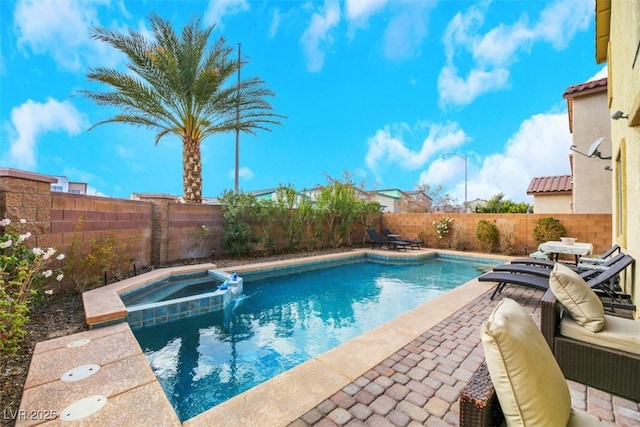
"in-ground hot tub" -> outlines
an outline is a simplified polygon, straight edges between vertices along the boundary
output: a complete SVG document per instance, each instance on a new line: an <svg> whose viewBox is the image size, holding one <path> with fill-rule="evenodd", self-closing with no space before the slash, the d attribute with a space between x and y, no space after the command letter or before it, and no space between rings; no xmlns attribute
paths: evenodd
<svg viewBox="0 0 640 427"><path fill-rule="evenodd" d="M241 293L243 288L243 282L241 278L220 270L208 270L204 271L173 275L130 290L119 295L127 310L126 320L132 329L168 322L203 313L222 310L232 302L235 296Z"/></svg>

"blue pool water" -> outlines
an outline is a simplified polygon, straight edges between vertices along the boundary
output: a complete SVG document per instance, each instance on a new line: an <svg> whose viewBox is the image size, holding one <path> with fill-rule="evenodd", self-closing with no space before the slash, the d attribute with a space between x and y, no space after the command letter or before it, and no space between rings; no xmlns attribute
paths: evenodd
<svg viewBox="0 0 640 427"><path fill-rule="evenodd" d="M470 280L491 268L495 263L472 260L432 258L421 263L396 265L366 261L260 278L260 275L244 275L244 295L224 310L160 325L133 330L159 381L182 421L186 420L291 368L306 361Z"/></svg>

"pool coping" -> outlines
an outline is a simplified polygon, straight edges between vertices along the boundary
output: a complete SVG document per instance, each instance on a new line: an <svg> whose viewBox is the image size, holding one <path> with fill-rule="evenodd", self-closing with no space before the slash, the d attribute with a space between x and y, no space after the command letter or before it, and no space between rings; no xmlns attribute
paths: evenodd
<svg viewBox="0 0 640 427"><path fill-rule="evenodd" d="M127 323L122 322L127 311L118 294L171 275L216 268L215 264L196 265L155 270L137 281L131 279L84 293L83 300L87 319L106 326L37 344L27 378L20 408L26 415L65 406L81 397L103 393L112 403L91 417L101 424L112 424L117 416L117 425L140 425L141 420L153 420L153 424L182 426L251 425L287 425L330 395L339 390L392 353L493 287L493 284L474 279L375 328L202 413L181 423L153 373ZM360 257L369 254L391 258L421 257L445 254L461 257L502 260L507 261L513 257L487 254L426 249L403 252L383 250L360 249L349 252L231 267L221 270L242 272L335 260L346 257ZM96 363L103 367L94 379L79 381L71 389L60 381L59 376L80 363ZM92 340L91 345L69 348L67 344L84 339ZM34 420L17 420L16 425L35 425ZM132 406L136 405L136 416L128 415ZM58 415L62 409L54 409Z"/></svg>

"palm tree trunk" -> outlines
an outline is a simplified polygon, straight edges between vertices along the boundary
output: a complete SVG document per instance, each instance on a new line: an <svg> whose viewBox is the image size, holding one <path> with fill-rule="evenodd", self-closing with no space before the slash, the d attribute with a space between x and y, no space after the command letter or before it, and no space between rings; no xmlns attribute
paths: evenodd
<svg viewBox="0 0 640 427"><path fill-rule="evenodd" d="M183 137L183 181L184 201L187 203L202 203L202 171L200 147L200 141L189 137Z"/></svg>

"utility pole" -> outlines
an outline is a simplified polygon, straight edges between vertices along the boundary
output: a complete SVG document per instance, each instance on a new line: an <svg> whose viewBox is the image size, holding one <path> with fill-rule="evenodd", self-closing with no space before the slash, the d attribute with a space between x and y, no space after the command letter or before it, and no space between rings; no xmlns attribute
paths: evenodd
<svg viewBox="0 0 640 427"><path fill-rule="evenodd" d="M239 190L239 131L240 133L239 125L240 111L239 113L240 99L240 82L241 60L241 43L238 43L237 74L238 93L237 96L238 96L236 108L236 137L235 142L236 146L235 157L235 193L238 194Z"/></svg>

